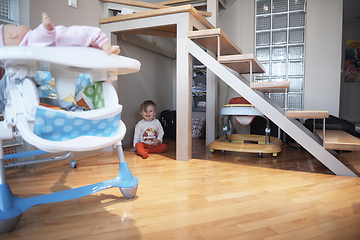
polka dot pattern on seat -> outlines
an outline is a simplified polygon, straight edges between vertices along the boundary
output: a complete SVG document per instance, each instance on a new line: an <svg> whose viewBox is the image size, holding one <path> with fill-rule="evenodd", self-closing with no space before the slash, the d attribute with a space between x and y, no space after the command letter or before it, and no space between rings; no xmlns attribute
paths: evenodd
<svg viewBox="0 0 360 240"><path fill-rule="evenodd" d="M85 119L69 114L65 112L57 111L51 109L47 109L37 108L35 116L34 133L42 138L49 140L56 141L63 141L73 139L82 136L89 136L108 137L115 136L120 122L121 117L121 113L117 114L116 116L104 119L98 120L93 120Z"/></svg>

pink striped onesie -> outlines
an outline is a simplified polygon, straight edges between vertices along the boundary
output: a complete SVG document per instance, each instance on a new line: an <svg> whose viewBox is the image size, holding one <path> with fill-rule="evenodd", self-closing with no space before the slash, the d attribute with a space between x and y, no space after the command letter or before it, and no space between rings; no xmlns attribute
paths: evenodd
<svg viewBox="0 0 360 240"><path fill-rule="evenodd" d="M49 31L45 28L43 24L40 24L37 28L28 32L24 37L19 45L20 46L32 46L36 47L57 46L79 46L101 48L102 45L108 41L107 37L100 28L88 26L72 26L68 27L60 26L53 26L53 29Z"/></svg>

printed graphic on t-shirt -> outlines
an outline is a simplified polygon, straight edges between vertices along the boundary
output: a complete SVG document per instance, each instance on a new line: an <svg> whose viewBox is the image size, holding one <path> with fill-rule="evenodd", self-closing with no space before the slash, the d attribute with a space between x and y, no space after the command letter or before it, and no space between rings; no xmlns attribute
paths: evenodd
<svg viewBox="0 0 360 240"><path fill-rule="evenodd" d="M150 144L153 143L157 139L158 135L156 130L151 128L149 128L145 130L142 136L145 143L146 142Z"/></svg>

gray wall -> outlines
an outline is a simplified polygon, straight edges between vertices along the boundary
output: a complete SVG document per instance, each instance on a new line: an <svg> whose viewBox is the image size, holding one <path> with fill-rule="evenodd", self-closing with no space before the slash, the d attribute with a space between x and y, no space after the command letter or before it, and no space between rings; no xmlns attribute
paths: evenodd
<svg viewBox="0 0 360 240"><path fill-rule="evenodd" d="M340 94L341 53L342 39L342 12L343 0L307 0L306 31L305 73L304 100L304 110L327 110L331 115L339 116ZM324 14L324 6L326 6L326 14Z"/></svg>
<svg viewBox="0 0 360 240"><path fill-rule="evenodd" d="M340 105L340 117L349 120L349 121L360 122L360 113L359 109L360 97L360 82L344 82L344 74L342 74L341 91L340 100L341 98ZM360 23L344 23L343 30L343 38L342 65L342 69L344 69L345 55L345 46L346 40L356 39L360 39Z"/></svg>

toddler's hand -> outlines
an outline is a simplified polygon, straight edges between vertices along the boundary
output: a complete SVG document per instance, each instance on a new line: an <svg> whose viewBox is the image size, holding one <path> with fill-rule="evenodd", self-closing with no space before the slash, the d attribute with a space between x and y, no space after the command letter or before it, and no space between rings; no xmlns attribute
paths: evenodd
<svg viewBox="0 0 360 240"><path fill-rule="evenodd" d="M157 139L155 139L154 144L153 142L152 146L159 146L157 145L161 142Z"/></svg>

